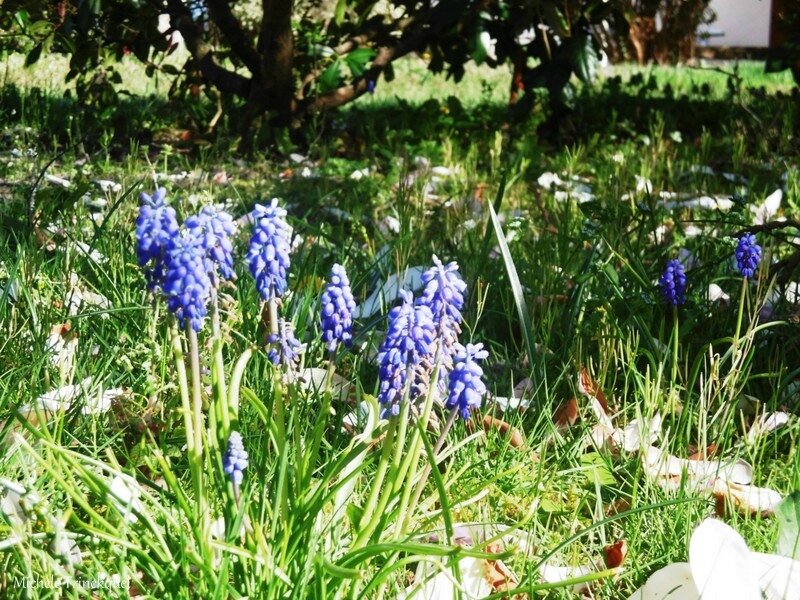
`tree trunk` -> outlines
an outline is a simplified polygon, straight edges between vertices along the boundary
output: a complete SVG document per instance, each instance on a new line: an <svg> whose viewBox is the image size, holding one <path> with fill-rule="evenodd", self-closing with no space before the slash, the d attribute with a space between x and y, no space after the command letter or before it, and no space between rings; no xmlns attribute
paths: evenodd
<svg viewBox="0 0 800 600"><path fill-rule="evenodd" d="M275 112L275 124L284 127L290 125L292 112L292 101L294 93L293 58L294 51L291 19L293 11L293 0L263 0L263 15L262 28L258 39L257 50L261 58L261 72L257 75L264 88L259 92L266 101L266 108Z"/></svg>
<svg viewBox="0 0 800 600"><path fill-rule="evenodd" d="M652 58L652 46L653 40L656 30L655 19L651 17L637 16L630 22L629 36L631 43L634 49L638 63L642 65Z"/></svg>

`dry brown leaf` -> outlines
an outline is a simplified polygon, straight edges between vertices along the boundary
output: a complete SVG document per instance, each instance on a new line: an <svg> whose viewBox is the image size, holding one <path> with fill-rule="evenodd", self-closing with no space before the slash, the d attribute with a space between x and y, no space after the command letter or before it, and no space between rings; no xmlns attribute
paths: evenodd
<svg viewBox="0 0 800 600"><path fill-rule="evenodd" d="M496 430L503 436L508 436L510 445L516 448L520 448L524 446L524 438L522 434L519 430L508 423L498 418L486 415L483 420L484 429L487 433L492 430Z"/></svg>
<svg viewBox="0 0 800 600"><path fill-rule="evenodd" d="M620 540L604 547L604 551L605 563L607 568L616 568L621 567L625 560L627 553L627 545L625 540Z"/></svg>
<svg viewBox="0 0 800 600"><path fill-rule="evenodd" d="M715 457L718 449L716 444L713 443L708 445L704 451L701 451L690 446L690 454L686 460L701 461L708 460Z"/></svg>
<svg viewBox="0 0 800 600"><path fill-rule="evenodd" d="M590 375L585 367L581 365L578 380L578 388L580 392L590 398L596 398L606 413L609 412L607 401L603 391L594 379Z"/></svg>
<svg viewBox="0 0 800 600"><path fill-rule="evenodd" d="M781 495L777 492L768 488L761 488L750 485L742 485L719 478L714 481L712 492L715 499L716 514L721 517L736 512L752 516L770 517L774 515L775 509L782 499Z"/></svg>
<svg viewBox="0 0 800 600"><path fill-rule="evenodd" d="M554 423L559 430L564 430L574 425L580 418L577 399L574 397L569 400L558 407L553 416Z"/></svg>

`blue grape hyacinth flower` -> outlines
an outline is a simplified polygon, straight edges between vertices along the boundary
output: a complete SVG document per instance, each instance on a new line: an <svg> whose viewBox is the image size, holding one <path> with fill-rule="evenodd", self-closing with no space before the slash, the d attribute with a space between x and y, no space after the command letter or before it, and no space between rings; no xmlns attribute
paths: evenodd
<svg viewBox="0 0 800 600"><path fill-rule="evenodd" d="M483 348L483 344L478 343L459 347L456 353L454 366L449 377L449 391L446 406L450 408L457 408L462 419L468 419L472 410L477 409L486 393L486 387L482 380L483 370L477 362L488 357L488 353Z"/></svg>
<svg viewBox="0 0 800 600"><path fill-rule="evenodd" d="M250 242L247 259L251 273L256 281L256 286L262 298L267 301L281 297L288 290L287 274L290 264L290 244L291 228L285 220L287 212L278 206L278 200L274 198L268 206L257 205L253 211L254 229Z"/></svg>
<svg viewBox="0 0 800 600"><path fill-rule="evenodd" d="M456 350L462 317L461 311L464 304L464 293L467 286L459 274L457 262L451 262L445 265L434 254L432 258L434 266L427 270L421 277L424 287L422 294L416 301L417 305L423 305L429 308L432 315L436 336L441 348L440 362L445 372L452 368L452 358ZM440 388L444 391L444 377L439 377Z"/></svg>
<svg viewBox="0 0 800 600"><path fill-rule="evenodd" d="M432 258L434 266L427 270L421 277L422 282L425 286L417 304L428 306L431 311L436 326L458 324L462 321L461 310L464 304L464 293L466 289L466 284L460 276L457 262L451 262L445 265L434 254Z"/></svg>
<svg viewBox="0 0 800 600"><path fill-rule="evenodd" d="M191 235L185 234L176 239L168 256L166 272L163 285L163 292L167 300L168 309L177 316L182 327L189 322L194 331L199 332L208 313L208 304L211 295L212 285L207 268L205 251L201 243Z"/></svg>
<svg viewBox="0 0 800 600"><path fill-rule="evenodd" d="M175 209L165 204L166 190L162 187L156 190L151 196L143 192L140 195L140 207L136 222L137 254L139 266L144 269L148 289L153 290L160 287L166 272L166 264L167 258L174 241L179 236L179 229Z"/></svg>
<svg viewBox="0 0 800 600"><path fill-rule="evenodd" d="M278 332L268 335L267 342L272 345L268 353L268 357L273 364L277 366L283 365L284 367L291 368L298 362L301 344L295 336L292 324L283 319L278 319Z"/></svg>
<svg viewBox="0 0 800 600"><path fill-rule="evenodd" d="M758 269L762 254L762 248L758 245L754 234L745 234L739 239L735 254L738 268L744 278L752 278Z"/></svg>
<svg viewBox="0 0 800 600"><path fill-rule="evenodd" d="M338 264L333 264L328 282L322 296L321 324L322 330L322 339L328 351L334 352L339 342L350 348L352 341L352 329L353 319L352 315L356 305L344 267Z"/></svg>
<svg viewBox="0 0 800 600"><path fill-rule="evenodd" d="M686 276L683 266L678 259L673 259L668 262L660 279L661 290L666 302L675 306L685 304Z"/></svg>
<svg viewBox="0 0 800 600"><path fill-rule="evenodd" d="M389 414L396 416L400 411L400 403L406 392L406 386L416 384L412 396L420 395L425 392L419 385L421 378L419 372L428 368L435 334L432 313L426 305L414 305L412 292L401 290L400 295L403 300L402 304L392 309L389 314L387 334L378 354L380 385L378 400L387 407Z"/></svg>
<svg viewBox="0 0 800 600"><path fill-rule="evenodd" d="M212 279L216 281L217 272L222 279L230 280L235 277L233 266L234 262L232 237L235 233L235 224L232 218L227 212L218 210L211 206L206 206L197 214L186 219L184 226L199 242L205 250L209 274L213 275Z"/></svg>
<svg viewBox="0 0 800 600"><path fill-rule="evenodd" d="M230 434L226 451L223 457L223 470L231 479L234 485L234 487L237 491L243 480L243 475L248 466L248 453L245 451L242 438L239 432L233 430Z"/></svg>

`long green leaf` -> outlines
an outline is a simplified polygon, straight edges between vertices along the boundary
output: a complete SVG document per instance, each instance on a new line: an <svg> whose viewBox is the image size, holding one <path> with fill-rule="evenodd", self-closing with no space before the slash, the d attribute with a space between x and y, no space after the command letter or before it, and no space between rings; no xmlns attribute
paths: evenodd
<svg viewBox="0 0 800 600"><path fill-rule="evenodd" d="M502 256L511 287L518 315L520 320L522 332L530 365L534 365L535 349L533 338L532 326L527 305L524 298L522 286L501 225L494 207L489 204L490 217Z"/></svg>

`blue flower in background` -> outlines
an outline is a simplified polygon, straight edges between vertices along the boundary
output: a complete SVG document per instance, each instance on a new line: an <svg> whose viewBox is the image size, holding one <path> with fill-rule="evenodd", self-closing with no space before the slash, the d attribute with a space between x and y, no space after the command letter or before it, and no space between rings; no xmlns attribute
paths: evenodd
<svg viewBox="0 0 800 600"><path fill-rule="evenodd" d="M151 196L143 192L140 195L140 208L136 223L137 253L139 266L144 269L148 289L152 290L161 286L166 270L166 264L167 256L179 231L175 210L165 203L166 190L162 187L156 190Z"/></svg>
<svg viewBox="0 0 800 600"><path fill-rule="evenodd" d="M248 468L248 454L244 449L242 437L237 431L232 431L229 436L227 449L223 457L223 470L232 480L235 489L238 489L242 482L243 478L243 472Z"/></svg>
<svg viewBox="0 0 800 600"><path fill-rule="evenodd" d="M746 234L739 239L735 254L738 268L744 278L752 278L758 269L762 254L762 248L758 245L754 234Z"/></svg>
<svg viewBox="0 0 800 600"><path fill-rule="evenodd" d="M207 258L209 274L216 275L217 271L223 279L229 280L235 277L233 266L234 258L231 238L235 233L235 224L232 218L227 212L219 211L211 206L206 206L197 214L186 219L184 226L199 242L203 246Z"/></svg>
<svg viewBox="0 0 800 600"><path fill-rule="evenodd" d="M675 306L681 305L685 303L686 276L682 265L679 260L673 259L668 262L660 280L661 289L666 302Z"/></svg>
<svg viewBox="0 0 800 600"><path fill-rule="evenodd" d="M353 321L352 314L356 307L345 268L338 264L333 264L328 282L322 296L321 322L322 330L322 339L326 344L326 348L331 352L335 351L338 343L342 343L349 348L352 342L352 325Z"/></svg>
<svg viewBox="0 0 800 600"><path fill-rule="evenodd" d="M478 408L482 399L486 393L486 387L482 380L483 371L477 361L485 359L489 354L483 348L483 344L478 343L459 347L455 356L455 363L449 377L449 391L446 406L450 408L457 408L462 419L468 419L472 410Z"/></svg>
<svg viewBox="0 0 800 600"><path fill-rule="evenodd" d="M287 212L278 206L278 200L274 198L269 206L258 205L253 209L254 231L250 241L249 250L247 255L250 271L256 281L256 286L262 298L266 301L281 297L287 291L287 272L290 265L290 241L291 229L285 220Z"/></svg>
<svg viewBox="0 0 800 600"><path fill-rule="evenodd" d="M418 371L428 368L435 334L433 319L430 309L424 305L414 306L411 292L401 289L400 294L404 302L390 311L388 319L388 330L378 355L380 383L379 400L382 404L387 405L390 413L396 416L400 411L400 402L403 398L407 384L418 381ZM414 395L422 394L424 390L417 388Z"/></svg>
<svg viewBox="0 0 800 600"><path fill-rule="evenodd" d="M168 309L176 315L182 327L188 321L193 329L199 332L203 324L212 290L212 285L207 269L205 249L197 239L187 234L179 237L175 240L168 257L166 273L163 285L163 292L167 300Z"/></svg>
<svg viewBox="0 0 800 600"><path fill-rule="evenodd" d="M283 365L285 367L290 368L295 365L299 357L301 343L296 339L292 324L283 319L279 319L278 324L278 332L268 335L267 342L273 346L268 352L268 356L271 362L277 366Z"/></svg>

